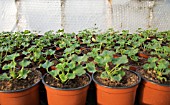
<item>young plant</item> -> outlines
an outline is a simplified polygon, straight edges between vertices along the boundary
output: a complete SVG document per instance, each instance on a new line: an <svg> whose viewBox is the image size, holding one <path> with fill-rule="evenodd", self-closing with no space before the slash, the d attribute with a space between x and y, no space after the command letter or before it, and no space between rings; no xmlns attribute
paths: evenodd
<svg viewBox="0 0 170 105"><path fill-rule="evenodd" d="M65 58L61 58L59 59L60 63L59 63L55 66L56 68L56 70L52 70L50 71L47 69L53 65L53 63L48 61L47 61L43 64L42 65L43 69L44 67L50 75L57 80L60 80L62 84L64 84L68 82L69 80L77 78L75 77L77 76L81 76L86 73L85 69L86 68L82 66L81 63L82 62L87 60L87 58L84 54L84 56L79 56L72 54L74 55L71 55L68 57L65 56Z"/></svg>
<svg viewBox="0 0 170 105"><path fill-rule="evenodd" d="M31 71L24 68L27 67L29 65L30 65L31 62L27 60L23 59L20 63L19 61L20 66L22 67L21 70L18 71L18 75L17 78L20 79L26 79L28 75L28 73Z"/></svg>
<svg viewBox="0 0 170 105"><path fill-rule="evenodd" d="M170 65L169 61L166 60L162 58L163 59L159 59L156 57L152 57L148 59L148 63L147 63L143 65L144 70L153 70L156 74L157 79L161 81L162 82L163 81L167 81L167 77L166 77L169 73L170 75L170 70L169 65Z"/></svg>
<svg viewBox="0 0 170 105"><path fill-rule="evenodd" d="M125 50L125 54L133 61L137 61L136 62L138 61L138 56L135 55L138 53L139 49L137 48L131 48L127 50Z"/></svg>
<svg viewBox="0 0 170 105"><path fill-rule="evenodd" d="M97 65L101 67L102 67L103 70L100 76L101 78L108 79L112 81L121 81L123 76L125 75L125 73L122 69L125 67L121 64L124 64L128 62L127 56L126 55L122 55L122 56L117 58L113 58L113 56L114 52L105 50L104 52L97 57L95 58L95 62L97 62Z"/></svg>
<svg viewBox="0 0 170 105"><path fill-rule="evenodd" d="M102 71L101 78L106 78L111 80L112 81L121 81L123 76L125 76L125 71L122 70L124 67L121 65L127 63L128 61L127 56L123 55L122 57L116 58L112 62L115 66L112 68L110 68L108 63L105 64L105 70L103 73Z"/></svg>
<svg viewBox="0 0 170 105"><path fill-rule="evenodd" d="M160 58L164 58L168 60L170 60L170 58L168 57L170 54L170 47L166 46L161 46L151 52L151 55L155 55L159 57Z"/></svg>
<svg viewBox="0 0 170 105"><path fill-rule="evenodd" d="M13 54L8 56L7 56L5 60L5 61L10 60L12 60L11 63L7 64L4 65L2 69L3 70L9 70L9 75L6 73L2 73L4 74L0 75L0 80L4 80L19 79L26 79L28 74L28 73L31 71L24 68L27 67L29 65L30 65L31 62L26 60L25 59L20 62L19 63L19 64L22 68L20 70L16 70L16 67L17 63L15 62L15 58L19 55L17 54Z"/></svg>
<svg viewBox="0 0 170 105"><path fill-rule="evenodd" d="M9 70L10 76L10 77L15 78L17 77L16 71L16 67L17 63L15 62L15 58L19 56L19 54L17 53L13 53L15 54L7 55L4 60L5 61L12 61L8 64L5 64L2 68L2 70Z"/></svg>
<svg viewBox="0 0 170 105"><path fill-rule="evenodd" d="M45 53L44 53L47 59L48 56L51 56L55 54L55 50L49 49L48 51L47 49Z"/></svg>

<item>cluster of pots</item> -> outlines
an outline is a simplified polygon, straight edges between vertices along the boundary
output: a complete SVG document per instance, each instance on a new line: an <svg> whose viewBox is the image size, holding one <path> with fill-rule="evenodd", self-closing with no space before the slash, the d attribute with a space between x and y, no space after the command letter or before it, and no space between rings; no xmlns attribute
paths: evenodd
<svg viewBox="0 0 170 105"><path fill-rule="evenodd" d="M84 86L76 88L70 89L66 89L56 88L52 87L45 83L43 77L44 79L45 75L41 78L43 79L39 81L35 84L28 88L14 91L1 91L0 94L0 105L40 105L39 92L39 85L41 81L45 86L45 88L47 93L48 105L85 105L86 103L86 99L89 87L92 81L93 82L95 83L96 91L97 104L100 105L134 105L136 100L138 104L143 105L169 105L170 103L169 97L170 95L170 87L165 85L158 84L151 81L149 81L143 78L141 80L141 76L137 73L133 71L130 71L133 73L137 75L139 79L137 83L132 85L133 86L125 87L111 87L105 86L100 83L93 78L95 77L93 77L95 73L91 75L87 74L90 80L88 84Z"/></svg>
<svg viewBox="0 0 170 105"><path fill-rule="evenodd" d="M46 77L47 73L43 74L41 77L41 79L34 84L28 88L19 90L1 91L0 92L0 105L40 105L40 90L41 86L45 87L47 97L48 105L85 105L86 103L87 97L88 91L95 83L95 88L92 92L96 91L96 104L101 105L132 105L136 104L143 105L170 105L170 99L169 101L170 91L170 87L169 85L161 84L143 78L136 70L132 65L129 70L127 70L134 74L139 77L138 78L138 82L137 83L130 86L124 87L114 87L106 86L97 81L94 77L95 73L91 74L86 73L86 74L89 78L89 83L84 86L76 88L59 88L53 87L47 84L44 79ZM149 57L145 55L141 57L143 57L147 59Z"/></svg>

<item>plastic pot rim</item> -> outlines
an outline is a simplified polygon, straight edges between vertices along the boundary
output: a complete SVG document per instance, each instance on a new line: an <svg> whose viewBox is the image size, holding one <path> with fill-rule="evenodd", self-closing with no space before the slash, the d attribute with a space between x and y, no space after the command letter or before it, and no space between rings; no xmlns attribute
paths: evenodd
<svg viewBox="0 0 170 105"><path fill-rule="evenodd" d="M149 80L145 78L141 75L142 80L147 81L145 82L149 82L156 85L163 86L170 87L170 84L165 84L157 83L151 80Z"/></svg>
<svg viewBox="0 0 170 105"><path fill-rule="evenodd" d="M42 82L44 85L49 87L50 88L57 90L69 91L72 90L78 90L84 88L89 85L90 85L90 84L92 80L91 76L87 73L85 74L89 77L89 81L88 84L85 85L80 87L74 88L59 88L51 86L46 83L45 82L44 80L45 76L49 73L44 74L44 75L42 79Z"/></svg>
<svg viewBox="0 0 170 105"><path fill-rule="evenodd" d="M107 86L102 84L94 79L94 75L98 72L93 73L92 76L93 81L97 84L103 87L115 89L126 89L134 87L140 83L141 81L141 75L140 77L139 73L136 72L131 70L126 70L129 71L137 75L138 77L138 82L130 86L121 87L111 86Z"/></svg>
<svg viewBox="0 0 170 105"><path fill-rule="evenodd" d="M39 80L34 84L29 87L21 89L15 90L6 90L4 91L0 90L0 93L10 93L21 92L29 89L37 85L41 80L42 79L42 75L40 71L36 70L36 71L40 73L40 80Z"/></svg>

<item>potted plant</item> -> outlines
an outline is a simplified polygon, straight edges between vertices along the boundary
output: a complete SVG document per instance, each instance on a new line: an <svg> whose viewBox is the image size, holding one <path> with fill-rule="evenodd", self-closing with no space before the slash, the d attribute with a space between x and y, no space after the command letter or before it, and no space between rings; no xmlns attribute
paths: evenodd
<svg viewBox="0 0 170 105"><path fill-rule="evenodd" d="M15 60L16 57L20 55L18 53L14 53L5 57L5 61L9 61L9 63L4 65L2 68L2 70L10 70L2 74L0 74L0 100L1 98L0 104L3 105L39 105L39 92L38 83L40 82L41 78L41 73L35 70L31 70L30 68L25 68L31 63L29 60L23 59L19 64L21 67L21 69L17 69L16 67L17 63Z"/></svg>
<svg viewBox="0 0 170 105"><path fill-rule="evenodd" d="M141 104L164 105L169 105L170 103L169 97L170 95L170 70L169 65L170 65L169 61L163 58L151 57L149 59L148 57L148 62L145 64L144 64L142 69L137 71L141 74L142 78L142 82L141 85L139 89L140 89L139 96L139 103Z"/></svg>
<svg viewBox="0 0 170 105"><path fill-rule="evenodd" d="M106 105L113 105L113 103L117 105L133 105L135 101L136 90L141 79L139 75L133 71L126 70L122 69L126 67L122 65L128 62L127 56L123 55L121 57L115 58L112 57L112 52L108 51L104 51L102 54L97 57L96 58L95 60L100 68L99 69L101 70L99 70L92 75L93 81L95 82L97 90L97 104Z"/></svg>
<svg viewBox="0 0 170 105"><path fill-rule="evenodd" d="M56 69L50 71L49 68L54 64L48 60L41 66L47 70L47 74L44 75L42 81L45 86L47 93L48 105L85 105L86 101L87 91L91 82L92 79L91 79L90 75L86 73L86 66L81 65L81 61L82 62L88 59L84 56L78 56L74 54L65 54L68 55L63 57L65 58L60 58L59 61L61 62L56 65L55 66Z"/></svg>

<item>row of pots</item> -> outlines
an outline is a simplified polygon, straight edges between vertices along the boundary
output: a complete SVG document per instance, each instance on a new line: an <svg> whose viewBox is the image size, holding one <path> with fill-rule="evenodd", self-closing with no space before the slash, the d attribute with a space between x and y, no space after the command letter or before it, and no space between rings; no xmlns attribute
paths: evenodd
<svg viewBox="0 0 170 105"><path fill-rule="evenodd" d="M91 77L88 73L87 76L88 76L90 80L88 84L84 86L72 89L64 89L51 87L51 86L45 83L44 78L46 74L42 77L42 82L45 86L47 93L48 105L85 105L86 101L87 93L89 87L92 81L93 82L94 81L96 88L97 105L134 105L136 99L140 105L170 105L170 99L169 101L170 91L170 87L165 85L161 85L147 80L143 78L141 80L141 76L137 73L133 71L129 71L137 75L139 79L137 83L131 86L127 87L111 87L105 86L100 83L94 79L95 72ZM0 94L0 105L40 105L39 98L39 84L41 81L40 79L37 83L26 89L19 90L13 91L1 91Z"/></svg>

